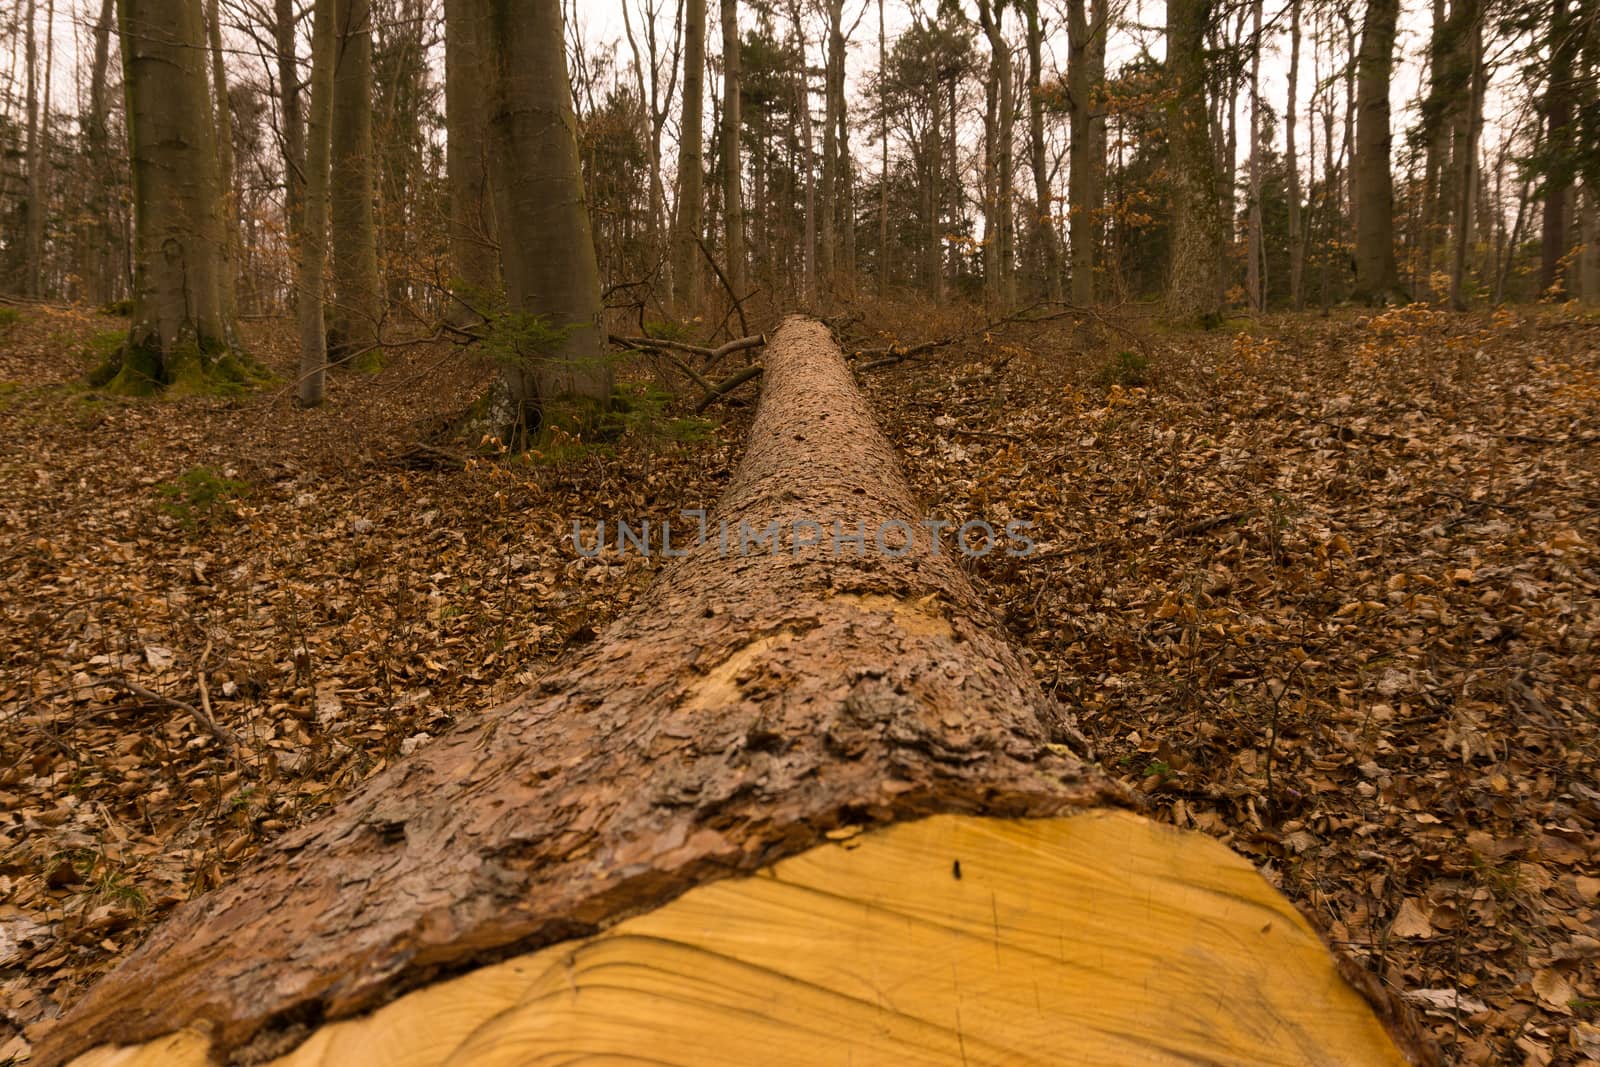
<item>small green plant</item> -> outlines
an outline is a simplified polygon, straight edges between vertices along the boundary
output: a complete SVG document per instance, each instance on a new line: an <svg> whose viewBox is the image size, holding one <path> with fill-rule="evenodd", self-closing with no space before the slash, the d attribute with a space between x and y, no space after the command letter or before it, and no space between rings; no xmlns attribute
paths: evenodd
<svg viewBox="0 0 1600 1067"><path fill-rule="evenodd" d="M247 495L251 487L248 482L223 477L204 466L190 469L171 482L163 483L156 488L167 501L159 506L161 511L177 519L186 529L195 530L214 521L222 514L224 505Z"/></svg>
<svg viewBox="0 0 1600 1067"><path fill-rule="evenodd" d="M100 314L119 317L131 317L133 310L133 301L129 298L124 298L106 303L99 308Z"/></svg>
<svg viewBox="0 0 1600 1067"><path fill-rule="evenodd" d="M22 318L22 314L18 309L7 306L0 306L0 330L6 330L20 322Z"/></svg>
<svg viewBox="0 0 1600 1067"><path fill-rule="evenodd" d="M1147 766L1145 772L1145 777L1163 777L1171 774L1171 766L1164 761L1157 759L1150 762Z"/></svg>
<svg viewBox="0 0 1600 1067"><path fill-rule="evenodd" d="M1125 387L1137 387L1149 384L1150 376L1149 359L1143 355L1129 350L1122 350L1111 357L1101 366L1095 377L1096 384L1102 387L1117 385Z"/></svg>

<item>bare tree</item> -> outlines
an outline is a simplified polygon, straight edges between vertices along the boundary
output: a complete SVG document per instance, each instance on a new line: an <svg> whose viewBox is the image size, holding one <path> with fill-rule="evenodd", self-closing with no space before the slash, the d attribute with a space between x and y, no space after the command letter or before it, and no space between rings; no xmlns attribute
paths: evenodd
<svg viewBox="0 0 1600 1067"><path fill-rule="evenodd" d="M1175 320L1213 320L1221 315L1222 287L1218 250L1223 240L1216 158L1212 145L1206 95L1205 41L1212 16L1212 0L1168 0L1166 20L1168 82L1171 101L1167 105L1172 198L1171 255L1166 306L1168 315Z"/></svg>
<svg viewBox="0 0 1600 1067"><path fill-rule="evenodd" d="M1400 289L1394 243L1393 190L1390 162L1391 141L1389 97L1399 0L1368 0L1356 67L1358 127L1354 163L1354 200L1357 213L1356 244L1356 297L1374 305L1407 299Z"/></svg>
<svg viewBox="0 0 1600 1067"><path fill-rule="evenodd" d="M486 95L487 74L481 10L473 0L445 0L447 168L452 285L458 297L450 316L460 325L483 316L500 285L500 276L492 192L489 179L488 110Z"/></svg>
<svg viewBox="0 0 1600 1067"><path fill-rule="evenodd" d="M372 130L372 25L371 0L335 0L336 55L331 126L330 229L333 299L328 321L330 358L339 363L371 350L376 343L383 312L383 293L379 277L374 199L376 180Z"/></svg>
<svg viewBox="0 0 1600 1067"><path fill-rule="evenodd" d="M721 18L724 80L722 114L723 217L725 238L726 276L734 301L742 300L747 293L746 279L745 225L742 199L740 68L741 47L738 24L738 0L721 0Z"/></svg>
<svg viewBox="0 0 1600 1067"><path fill-rule="evenodd" d="M305 160L296 277L300 347L300 374L296 396L303 407L318 406L324 401L328 354L324 304L324 274L327 258L332 121L336 51L335 0L314 0L310 108L306 131Z"/></svg>

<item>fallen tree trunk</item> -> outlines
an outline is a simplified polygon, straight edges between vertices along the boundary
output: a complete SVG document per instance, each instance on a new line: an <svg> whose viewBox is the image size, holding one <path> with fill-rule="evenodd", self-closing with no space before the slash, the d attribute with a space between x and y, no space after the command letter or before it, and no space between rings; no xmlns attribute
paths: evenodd
<svg viewBox="0 0 1600 1067"><path fill-rule="evenodd" d="M1385 1064L1407 1062L1371 1006L1338 976L1334 959L1295 910L1222 845L1127 814L1128 796L1092 767L1071 721L1039 688L947 551L941 554L839 353L820 324L791 318L768 349L764 390L745 456L706 533L584 656L486 719L445 736L366 784L326 819L288 835L237 881L187 904L38 1041L36 1056L52 1065L91 1049L84 1064L185 1064L217 1057L333 1065L621 1061L698 1064L1172 1062ZM910 544L878 550L877 530L906 532Z"/></svg>

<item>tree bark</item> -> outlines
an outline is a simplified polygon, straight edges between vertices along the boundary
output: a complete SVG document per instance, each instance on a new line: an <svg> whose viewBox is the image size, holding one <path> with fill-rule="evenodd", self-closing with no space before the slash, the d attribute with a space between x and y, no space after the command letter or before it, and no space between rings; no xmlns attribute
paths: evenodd
<svg viewBox="0 0 1600 1067"><path fill-rule="evenodd" d="M105 179L112 165L109 131L110 105L108 87L111 36L115 26L115 0L101 0L99 15L94 27L94 49L91 69L88 111L84 125L87 162L90 174L85 216L78 229L78 269L82 282L82 294L90 303L103 304L111 299L112 264L110 251L113 239L110 223L109 183Z"/></svg>
<svg viewBox="0 0 1600 1067"><path fill-rule="evenodd" d="M1097 1065L1149 1057L1149 1015L1165 1010L1198 1023L1161 1036L1175 1062L1291 1063L1311 1048L1330 1064L1400 1064L1403 1057L1296 912L1219 844L1119 813L1079 814L1088 806L1129 804L1127 793L1081 761L1082 740L1063 711L1040 689L947 550L939 551L889 446L821 324L790 318L767 349L764 389L741 464L700 538L661 574L638 608L527 695L455 730L359 788L326 819L290 834L239 880L187 904L41 1038L35 1053L46 1066L98 1043L133 1042L205 1025L214 1054L279 1052L319 1024L300 1063L471 1061L473 1042L559 1063L583 1057L714 1063L953 1063L1042 1061L1054 1055ZM895 967L892 999L825 971L857 975L857 941L884 952L884 937L905 947L925 943L914 969L939 971L934 998ZM1061 975L1116 967L1126 977L1081 993L1066 1020L1043 1008L1029 956L1061 957ZM1023 968L1019 989L1001 996L988 972L970 991L983 1040L961 1040L948 995L968 989L965 960L992 954L997 975ZM654 990L617 1015L591 969L593 952L618 952L611 975L629 987L632 966L655 970ZM747 901L794 879L845 907L784 919L801 895L761 908ZM1117 827L1063 865L1054 847L1063 831ZM884 860L852 874L828 840L853 837ZM1065 881L1096 885L1078 901L1028 909L1027 899ZM539 1006L521 1040L490 1025L524 998ZM325 1026L431 982L422 992L346 1032ZM164 1047L169 1067L204 1056L206 1038ZM702 1013L732 990L747 988L757 1000ZM746 535L770 532L770 546L741 554ZM436 978L509 957L454 984ZM598 1029L576 1021L578 1005L601 1011ZM1003 856L977 844L987 833L1010 842ZM796 871L821 861L832 877L806 879ZM1146 938L1146 923L1165 923L1170 904L1181 919ZM770 974L805 969L768 992ZM769 1022L725 1025L725 1011ZM685 937L685 954L654 955ZM530 992L553 974L551 997ZM908 853L881 843L923 841ZM510 1002L492 989L510 979ZM1034 1050L1012 1061L1001 1048Z"/></svg>
<svg viewBox="0 0 1600 1067"><path fill-rule="evenodd" d="M722 119L723 207L726 260L725 271L733 300L740 301L747 295L746 274L745 226L742 198L740 67L741 44L738 23L738 0L721 0L721 21L724 77Z"/></svg>
<svg viewBox="0 0 1600 1067"><path fill-rule="evenodd" d="M231 344L232 326L223 313L220 251L224 238L219 209L215 131L208 86L206 36L199 0L118 0L134 205L134 307L128 341L123 351L119 384L135 391L169 384L208 371L214 357Z"/></svg>
<svg viewBox="0 0 1600 1067"><path fill-rule="evenodd" d="M985 237L995 242L995 258L998 269L997 292L1002 307L1011 308L1016 302L1014 273L1013 222L1013 171L1015 128L1015 104L1011 50L1002 30L1002 8L988 0L978 0L980 23L990 46L993 78L997 101L995 200L994 220L996 232Z"/></svg>
<svg viewBox="0 0 1600 1067"><path fill-rule="evenodd" d="M474 0L486 4L485 39L491 76L491 186L494 190L511 330L500 342L508 349L500 383L491 397L490 422L508 443L522 440L534 428L584 426L610 403L614 372L605 357L599 273L578 152L577 127L568 77L560 0Z"/></svg>
<svg viewBox="0 0 1600 1067"><path fill-rule="evenodd" d="M886 297L891 276L891 264L888 233L889 177L888 115L886 78L887 58L884 0L878 0L879 48L880 174L878 225L877 287L879 299Z"/></svg>
<svg viewBox="0 0 1600 1067"><path fill-rule="evenodd" d="M1356 298L1374 306L1408 299L1400 286L1394 243L1393 190L1390 163L1391 142L1389 97L1399 0L1368 0L1356 68L1357 88L1357 128L1354 167L1354 196L1357 214L1356 249Z"/></svg>
<svg viewBox="0 0 1600 1067"><path fill-rule="evenodd" d="M1479 191L1478 149L1487 79L1483 43L1483 22L1486 12L1480 0L1458 0L1459 16L1466 21L1458 47L1465 58L1465 99L1457 106L1452 137L1455 153L1453 186L1456 202L1449 207L1454 217L1449 299L1454 310L1465 311L1469 304L1466 286L1469 252L1474 242L1473 218Z"/></svg>
<svg viewBox="0 0 1600 1067"><path fill-rule="evenodd" d="M457 290L451 319L463 325L482 318L496 303L501 283L492 190L489 179L489 162L486 52L483 46L483 12L477 0L445 0L447 167L452 288Z"/></svg>
<svg viewBox="0 0 1600 1067"><path fill-rule="evenodd" d="M312 40L312 65L310 110L305 150L296 275L297 313L300 347L300 367L296 398L303 407L314 407L324 402L328 353L325 314L325 294L331 166L331 135L337 42L335 0L314 0Z"/></svg>
<svg viewBox="0 0 1600 1067"><path fill-rule="evenodd" d="M706 18L706 0L686 0L683 64L683 102L681 114L677 174L678 185L672 278L676 305L683 314L693 314L702 299L699 243L704 231L704 172L702 123L704 91Z"/></svg>
<svg viewBox="0 0 1600 1067"><path fill-rule="evenodd" d="M282 149L285 180L285 211L289 236L293 244L298 248L304 190L306 157L305 146L305 125L301 102L301 88L299 77L295 0L275 0L274 15L278 88L283 140Z"/></svg>
<svg viewBox="0 0 1600 1067"><path fill-rule="evenodd" d="M1260 79L1260 64L1263 45L1262 32L1262 0L1254 0L1251 9L1252 38L1249 85L1250 113L1248 170L1249 198L1247 213L1247 256L1246 287L1251 309L1258 314L1265 310L1264 253L1261 166L1262 133Z"/></svg>
<svg viewBox="0 0 1600 1067"><path fill-rule="evenodd" d="M1062 299L1061 252L1056 237L1054 206L1044 128L1044 100L1042 86L1042 60L1043 28L1036 0L1022 4L1027 28L1030 166L1033 174L1035 194L1035 215L1032 226L1032 239L1038 253L1045 295L1053 302Z"/></svg>
<svg viewBox="0 0 1600 1067"><path fill-rule="evenodd" d="M1220 321L1223 296L1219 252L1225 235L1220 210L1216 158L1210 136L1210 119L1207 105L1205 51L1207 32L1213 13L1212 0L1168 0L1166 20L1168 82L1172 100L1167 105L1172 198L1171 257L1165 311L1174 321Z"/></svg>
<svg viewBox="0 0 1600 1067"><path fill-rule="evenodd" d="M1546 158L1543 188L1540 281L1541 292L1553 296L1564 296L1561 266L1568 249L1569 230L1567 200L1572 185L1573 163L1573 62L1579 34L1574 33L1567 0L1549 0L1551 12L1548 27L1549 68L1545 93L1541 102L1546 122L1544 154Z"/></svg>
<svg viewBox="0 0 1600 1067"><path fill-rule="evenodd" d="M1305 253L1305 237L1302 207L1302 191L1296 142L1298 85L1301 48L1301 0L1290 0L1290 60L1287 91L1285 164L1288 183L1288 233L1291 307L1298 311L1304 308L1303 284Z"/></svg>
<svg viewBox="0 0 1600 1067"><path fill-rule="evenodd" d="M1590 307L1600 307L1600 199L1592 182L1586 180L1581 188L1579 213L1580 237L1583 247L1580 259L1580 297L1583 303Z"/></svg>
<svg viewBox="0 0 1600 1067"><path fill-rule="evenodd" d="M227 321L233 321L236 311L236 277L239 254L238 198L234 175L233 122L227 84L220 16L220 0L206 0L206 26L211 58L211 80L215 111L220 220L225 235L219 252L220 260L219 290L223 313Z"/></svg>
<svg viewBox="0 0 1600 1067"><path fill-rule="evenodd" d="M383 295L379 274L374 200L376 183L372 128L373 94L372 0L337 0L335 9L336 51L331 129L330 242L332 273L332 303L328 317L329 353L332 362L343 362L371 351L377 342L383 314Z"/></svg>

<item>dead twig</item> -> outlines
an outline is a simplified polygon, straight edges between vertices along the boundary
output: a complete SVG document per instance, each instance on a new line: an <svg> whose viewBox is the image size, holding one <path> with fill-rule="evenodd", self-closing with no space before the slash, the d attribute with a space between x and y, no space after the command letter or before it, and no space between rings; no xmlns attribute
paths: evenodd
<svg viewBox="0 0 1600 1067"><path fill-rule="evenodd" d="M763 374L763 367L759 364L754 364L739 371L713 386L711 390L698 404L695 410L697 414L702 412L712 404L724 397L743 384Z"/></svg>
<svg viewBox="0 0 1600 1067"><path fill-rule="evenodd" d="M229 755L234 754L241 744L237 736L217 722L206 710L184 701L157 692L125 679L101 676L93 679L93 684L102 685L117 689L156 703L186 711L210 733Z"/></svg>

